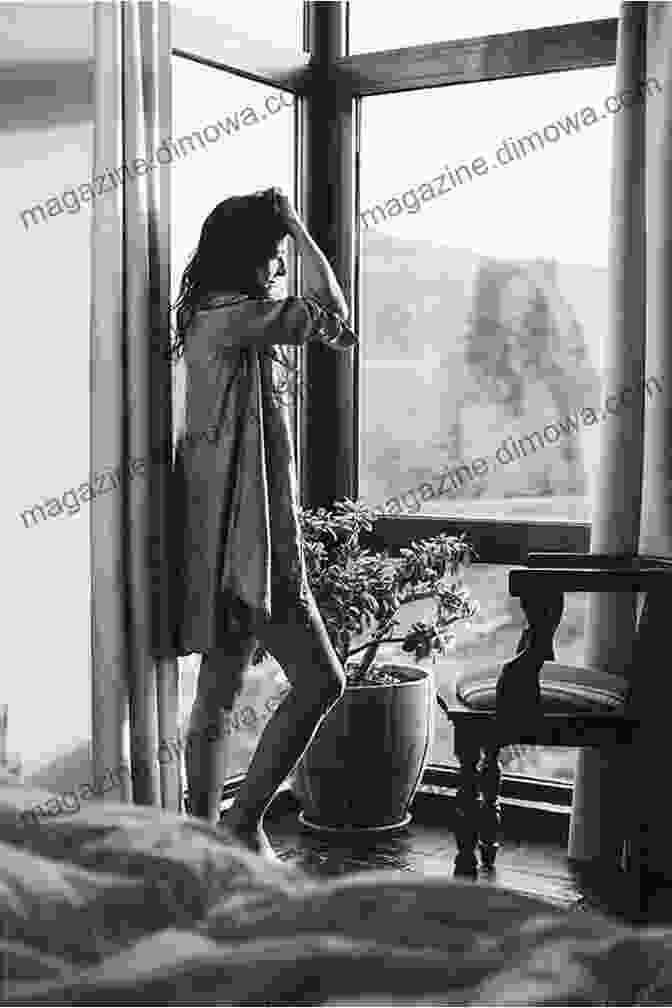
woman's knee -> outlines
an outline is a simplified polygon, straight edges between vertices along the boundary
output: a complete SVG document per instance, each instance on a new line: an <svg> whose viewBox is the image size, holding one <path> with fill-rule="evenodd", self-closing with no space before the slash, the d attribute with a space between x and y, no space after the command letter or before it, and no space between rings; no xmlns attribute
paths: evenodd
<svg viewBox="0 0 672 1008"><path fill-rule="evenodd" d="M309 601L304 605L295 607L287 621L283 622L278 619L265 628L264 644L283 668L291 682L293 695L304 707L308 705L319 715L323 714L340 699L345 689L345 676L341 664L329 638L316 604Z"/></svg>

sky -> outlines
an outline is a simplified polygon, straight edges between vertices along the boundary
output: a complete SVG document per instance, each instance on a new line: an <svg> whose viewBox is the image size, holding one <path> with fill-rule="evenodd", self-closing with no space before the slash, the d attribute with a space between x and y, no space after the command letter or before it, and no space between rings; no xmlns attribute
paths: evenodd
<svg viewBox="0 0 672 1008"><path fill-rule="evenodd" d="M19 210L91 178L93 129L87 124L0 134L4 186L0 195L0 217L13 254L3 263L4 281L13 296L4 300L3 319L10 357L3 398L5 490L1 504L5 615L4 670L0 702L10 702L10 750L20 751L29 767L70 742L71 732L84 739L90 732L89 641L90 607L88 509L26 530L18 516L24 508L80 484L89 472L89 211L64 215L27 232L18 219ZM397 236L507 256L549 255L568 263L606 265L611 117L520 162L502 167L425 205L421 212L390 217L381 228ZM449 167L484 156L489 163L504 136L520 136L591 103L597 108L613 89L613 68L375 98L364 101L362 209L417 186ZM174 164L171 175L173 280L177 282L207 212L226 195L278 184L291 192L293 175L293 113L286 108ZM384 4L354 0L350 8L353 53L618 14L615 3L442 3ZM183 59L173 58L174 137L191 133L249 106L262 115L266 98L277 91ZM193 12L217 16L223 35L230 30L276 46L298 48L301 33L298 1L278 0L273 3L192 0ZM45 59L48 46L65 51L74 39L65 33L63 39L42 39L39 59Z"/></svg>

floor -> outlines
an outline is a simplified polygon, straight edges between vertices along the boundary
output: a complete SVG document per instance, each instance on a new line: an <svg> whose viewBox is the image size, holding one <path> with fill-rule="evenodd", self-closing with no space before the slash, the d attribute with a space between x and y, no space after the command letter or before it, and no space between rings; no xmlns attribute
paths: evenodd
<svg viewBox="0 0 672 1008"><path fill-rule="evenodd" d="M359 841L313 833L299 825L296 811L289 809L267 821L267 832L282 860L300 868L315 877L330 877L371 870L390 870L451 877L456 849L454 838L448 828L414 821L403 833L374 841ZM494 873L483 873L475 884L499 886L539 898L555 906L579 911L596 909L615 919L624 919L625 878L620 872L608 878L599 878L575 869L567 860L565 844L547 840L539 842L503 837ZM654 890L654 897L649 900L649 922L672 924L672 888Z"/></svg>
<svg viewBox="0 0 672 1008"><path fill-rule="evenodd" d="M313 876L330 877L362 871L382 869L438 875L442 877L451 876L456 847L447 831L412 824L404 835L379 841L374 844L340 841L332 837L326 838L310 834L297 825L296 817L289 813L282 820L269 824L268 831L276 850L283 860L304 870ZM508 844L500 850L495 873L490 877L483 875L480 884L499 885L542 898L557 905L571 906L580 902L583 896L574 883L571 873L563 861L562 851L548 846L540 847L519 844L513 847Z"/></svg>

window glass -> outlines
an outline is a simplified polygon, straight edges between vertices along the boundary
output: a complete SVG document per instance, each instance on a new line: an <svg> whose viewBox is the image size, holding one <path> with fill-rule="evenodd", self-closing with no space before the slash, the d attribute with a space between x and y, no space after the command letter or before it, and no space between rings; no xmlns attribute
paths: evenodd
<svg viewBox="0 0 672 1008"><path fill-rule="evenodd" d="M371 0L359 0L351 5L350 48L353 54L398 48L454 39L462 39L597 19L619 17L619 0L592 0L588 4L582 0L545 0L544 4L529 0L515 0L506 4L474 3L468 5L435 3L431 0L417 0L412 4L389 4L383 9Z"/></svg>
<svg viewBox="0 0 672 1008"><path fill-rule="evenodd" d="M611 137L615 115L633 96L615 96L613 67L367 98L363 103L361 190L359 221L361 244L360 496L391 514L435 514L507 519L588 521L591 484L596 464L600 424L628 405L629 390L601 387L601 355L606 326ZM654 80L635 100L655 101L658 93Z"/></svg>
<svg viewBox="0 0 672 1008"><path fill-rule="evenodd" d="M227 0L226 4L218 0L178 0L176 7L187 7L195 14L215 17L220 24L231 28L232 34L246 38L253 42L269 42L280 48L302 50L303 26L303 0L276 0L271 5L265 0Z"/></svg>
<svg viewBox="0 0 672 1008"><path fill-rule="evenodd" d="M178 297L180 280L189 257L197 245L202 224L210 211L224 198L280 185L291 197L294 187L294 128L293 97L286 93L186 59L175 56L172 61L174 122L172 140L182 154L173 164L171 180L171 223L172 301ZM231 774L245 771L263 725L262 714L269 714L283 676L276 662L269 659L251 669L232 720L232 753ZM192 656L180 660L182 691L181 701L183 720L187 719L195 691L200 656ZM176 422L184 406L184 362L174 367L174 408ZM289 361L290 420L294 427L297 359L288 347ZM290 294L293 265L289 261L290 275L277 294ZM239 720L239 713L245 710L244 721ZM291 240L287 247L291 256Z"/></svg>
<svg viewBox="0 0 672 1008"><path fill-rule="evenodd" d="M217 203L229 196L247 193L275 185L292 195L294 184L294 100L291 94L185 58L173 57L173 114L171 195L173 296L176 296L184 266L197 243L204 219Z"/></svg>

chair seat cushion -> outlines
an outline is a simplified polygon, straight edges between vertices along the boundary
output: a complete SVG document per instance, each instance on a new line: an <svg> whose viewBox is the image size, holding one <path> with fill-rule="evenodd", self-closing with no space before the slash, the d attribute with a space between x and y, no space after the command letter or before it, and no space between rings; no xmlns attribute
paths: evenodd
<svg viewBox="0 0 672 1008"><path fill-rule="evenodd" d="M629 683L626 678L594 669L566 665L556 662L545 662L540 673L542 707L545 712L566 713L585 713L618 711L623 709L629 689ZM495 698L496 684L500 669L495 668L466 676L457 682L457 697L465 705L476 710L495 710Z"/></svg>

